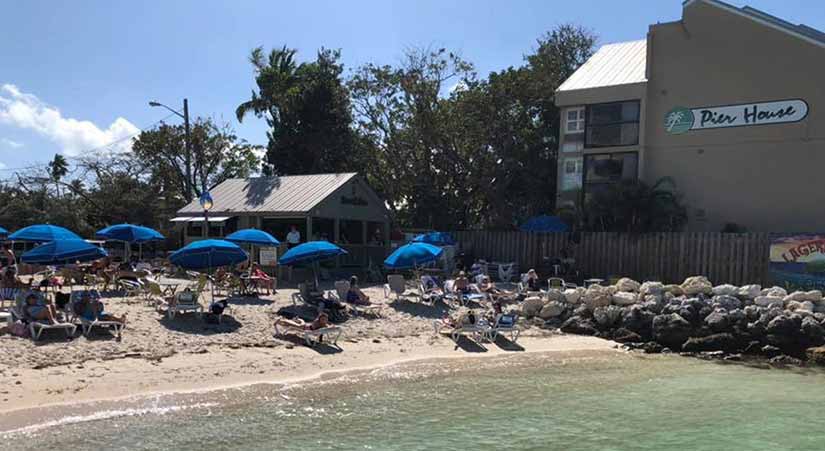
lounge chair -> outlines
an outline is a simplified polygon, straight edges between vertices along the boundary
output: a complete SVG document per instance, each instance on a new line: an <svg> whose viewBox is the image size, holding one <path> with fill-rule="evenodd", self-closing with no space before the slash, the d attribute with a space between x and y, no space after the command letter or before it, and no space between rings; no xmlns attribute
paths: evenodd
<svg viewBox="0 0 825 451"><path fill-rule="evenodd" d="M516 265L514 262L509 264L502 264L498 265L498 277L501 282L510 283L514 275L514 272Z"/></svg>
<svg viewBox="0 0 825 451"><path fill-rule="evenodd" d="M317 344L322 343L323 337L328 335L331 339L330 344L337 346L337 342L342 333L342 327L331 325L326 327L314 330L311 330L282 323L276 321L275 326L275 335L278 336L285 337L289 331L290 331L302 337L307 345L308 346L313 347ZM279 323L281 327L279 329Z"/></svg>
<svg viewBox="0 0 825 451"><path fill-rule="evenodd" d="M15 299L15 306L10 309L11 316L10 319L13 322L19 320L28 324L32 340L37 341L44 330L60 329L64 330L68 339L75 334L76 326L70 322L60 322L53 324L45 320L36 320L29 318L25 311L26 297L31 293L35 293L38 297L40 302L44 304L47 303L40 293L24 290L19 290Z"/></svg>
<svg viewBox="0 0 825 451"><path fill-rule="evenodd" d="M458 306L464 306L473 301L482 301L488 299L487 295L479 292L475 292L467 294L459 294L455 289L455 280L447 280L444 285L445 299L458 304Z"/></svg>
<svg viewBox="0 0 825 451"><path fill-rule="evenodd" d="M175 315L179 313L196 312L199 318L202 316L204 309L199 300L202 290L198 291L188 291L184 290L174 295L174 302L169 302L165 304L167 315L169 319L174 319Z"/></svg>
<svg viewBox="0 0 825 451"><path fill-rule="evenodd" d="M492 342L495 341L496 335L502 335L509 338L513 343L517 342L521 330L517 328L517 315L512 313L504 313L497 316L494 324L485 329L483 333L485 339Z"/></svg>
<svg viewBox="0 0 825 451"><path fill-rule="evenodd" d="M297 292L292 293L291 298L294 306L301 304L320 309L322 308L323 296L312 296L310 293L310 286L306 283L299 283Z"/></svg>
<svg viewBox="0 0 825 451"><path fill-rule="evenodd" d="M87 337L94 328L105 328L114 331L117 337L120 337L125 326L122 322L97 319L91 320L81 315L76 314L74 305L80 301L81 297L84 293L88 293L93 299L100 299L100 293L95 289L83 290L72 291L69 303L67 305L67 309L73 320L80 323L83 335Z"/></svg>
<svg viewBox="0 0 825 451"><path fill-rule="evenodd" d="M350 282L345 280L335 281L335 293L331 292L330 295L336 297L339 301L344 303L350 307L356 314L365 314L380 315L383 305L379 303L373 303L369 305L354 304L347 301L347 294L350 289Z"/></svg>
<svg viewBox="0 0 825 451"><path fill-rule="evenodd" d="M116 284L119 289L124 292L124 297L139 297L144 295L143 287L140 282L128 279L118 279Z"/></svg>
<svg viewBox="0 0 825 451"><path fill-rule="evenodd" d="M403 275L391 274L387 276L387 282L384 286L385 299L390 299L390 294L395 293L396 295L396 299L400 299L401 297L405 296L406 292L406 281Z"/></svg>
<svg viewBox="0 0 825 451"><path fill-rule="evenodd" d="M435 334L449 335L456 343L462 335L471 336L478 341L484 339L486 331L490 328L490 325L482 319L477 317L476 322L470 325L468 318L468 314L464 313L455 322L460 325L457 327L451 326L440 320L436 320L434 323Z"/></svg>
<svg viewBox="0 0 825 451"><path fill-rule="evenodd" d="M8 308L15 307L16 298L18 294L21 290L20 288L0 288L0 310L3 310L7 308L5 304L8 300L10 304Z"/></svg>
<svg viewBox="0 0 825 451"><path fill-rule="evenodd" d="M420 277L418 281L418 291L419 297L423 302L427 302L433 304L437 301L442 299L444 296L443 290L440 294L435 294L432 289L427 288L428 284L433 284L434 286L438 286L435 280L432 276L424 274Z"/></svg>

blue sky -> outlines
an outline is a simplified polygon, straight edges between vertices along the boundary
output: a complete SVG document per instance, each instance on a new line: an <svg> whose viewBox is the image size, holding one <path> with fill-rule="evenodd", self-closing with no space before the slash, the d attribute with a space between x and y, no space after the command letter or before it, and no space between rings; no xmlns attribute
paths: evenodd
<svg viewBox="0 0 825 451"><path fill-rule="evenodd" d="M312 58L318 47L341 48L344 64L350 69L367 62L390 64L398 62L405 48L420 46L447 47L475 64L480 75L522 63L523 55L533 48L538 37L560 23L575 23L595 31L603 43L644 38L648 24L680 19L682 0L470 1L429 0L413 1L214 1L66 1L7 1L0 5L0 144L0 177L9 176L14 168L47 161L57 152L73 155L124 138L168 115L164 110L148 107L147 102L153 98L176 108L188 96L192 115L209 116L232 123L240 136L255 144L265 144L265 123L251 116L239 125L234 117L234 108L249 96L255 82L246 57L254 46L288 46L299 49L299 58ZM803 22L821 30L825 29L825 10L819 0L732 0L736 6L750 5L795 23Z"/></svg>

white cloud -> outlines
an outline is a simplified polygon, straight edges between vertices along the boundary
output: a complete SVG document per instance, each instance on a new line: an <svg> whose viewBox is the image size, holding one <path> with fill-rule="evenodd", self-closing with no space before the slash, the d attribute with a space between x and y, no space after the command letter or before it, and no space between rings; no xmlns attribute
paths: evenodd
<svg viewBox="0 0 825 451"><path fill-rule="evenodd" d="M2 84L0 88L0 122L21 128L32 130L48 138L60 146L63 152L69 155L75 155L81 152L108 145L117 141L111 148L115 151L131 151L132 140L127 138L138 133L140 129L126 119L119 117L104 130L89 121L63 117L58 109L45 103L32 94L22 92L13 84Z"/></svg>
<svg viewBox="0 0 825 451"><path fill-rule="evenodd" d="M24 144L7 138L0 138L0 147L4 147L13 149L17 149L21 148L25 145Z"/></svg>

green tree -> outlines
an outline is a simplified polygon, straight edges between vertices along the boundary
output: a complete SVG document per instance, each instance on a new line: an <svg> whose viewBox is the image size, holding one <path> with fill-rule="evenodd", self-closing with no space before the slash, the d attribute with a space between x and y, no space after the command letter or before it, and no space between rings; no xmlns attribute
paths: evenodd
<svg viewBox="0 0 825 451"><path fill-rule="evenodd" d="M687 222L687 210L681 199L671 178L663 177L651 185L639 180L625 180L609 187L595 192L583 211L586 228L595 231L626 232L634 233L680 231Z"/></svg>
<svg viewBox="0 0 825 451"><path fill-rule="evenodd" d="M297 64L295 60L296 50L285 47L271 50L267 56L261 46L252 51L249 59L253 67L258 92L253 91L250 100L240 104L235 112L240 122L250 113L266 120L269 127L265 169L267 173L281 174L302 174L328 172L342 172L357 169L357 158L354 154L354 135L350 127L352 120L349 94L340 78L344 67L339 63L340 51L324 49L318 51L315 61Z"/></svg>
<svg viewBox="0 0 825 451"><path fill-rule="evenodd" d="M48 172L50 177L55 184L56 193L58 198L60 197L60 193L59 182L64 176L68 174L69 168L68 162L64 156L60 154L55 154L54 158L48 165Z"/></svg>

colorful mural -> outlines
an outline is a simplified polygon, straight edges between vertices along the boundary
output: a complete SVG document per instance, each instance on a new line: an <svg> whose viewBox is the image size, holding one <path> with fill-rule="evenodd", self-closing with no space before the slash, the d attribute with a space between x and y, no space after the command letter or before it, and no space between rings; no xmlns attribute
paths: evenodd
<svg viewBox="0 0 825 451"><path fill-rule="evenodd" d="M773 283L779 286L795 289L825 289L825 234L805 234L797 235L776 236L772 240L770 251L770 275Z"/></svg>

